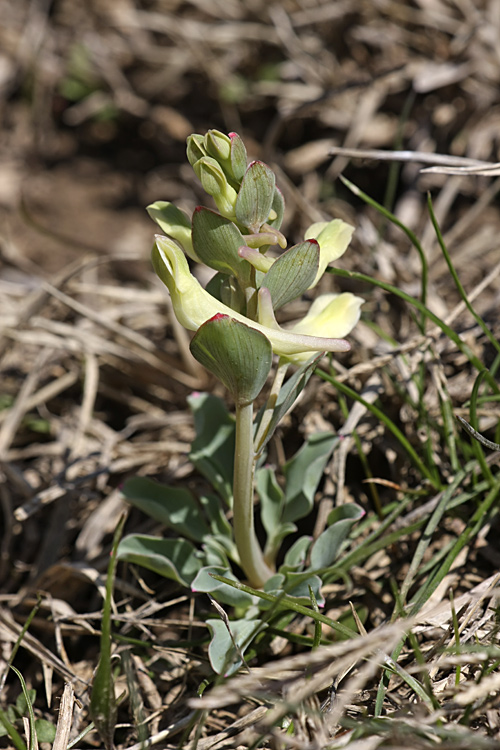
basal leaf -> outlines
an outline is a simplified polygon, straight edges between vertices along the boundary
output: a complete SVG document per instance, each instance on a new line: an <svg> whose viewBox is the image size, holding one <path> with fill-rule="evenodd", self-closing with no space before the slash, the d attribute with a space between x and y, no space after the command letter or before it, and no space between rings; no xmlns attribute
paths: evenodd
<svg viewBox="0 0 500 750"><path fill-rule="evenodd" d="M333 563L340 551L341 545L347 537L353 525L366 513L361 507L355 504L346 504L334 509L330 514L328 520L329 526L315 541L311 551L310 564L310 569L317 569L327 567Z"/></svg>
<svg viewBox="0 0 500 750"><path fill-rule="evenodd" d="M181 535L190 539L200 542L209 534L209 529L202 516L201 510L192 494L187 489L169 487L146 477L134 477L125 482L121 492L130 503L167 527L175 530Z"/></svg>
<svg viewBox="0 0 500 750"><path fill-rule="evenodd" d="M118 559L139 565L186 586L190 584L201 567L195 547L185 539L164 539L147 535L133 534L123 538L118 547Z"/></svg>
<svg viewBox="0 0 500 750"><path fill-rule="evenodd" d="M233 645L233 640L238 645L240 652L244 653L257 633L267 626L259 620L236 620L229 622L232 638L224 622L219 619L210 619L206 621L212 633L212 639L209 646L208 653L212 667L217 674L229 676L235 672L242 664L241 660Z"/></svg>
<svg viewBox="0 0 500 750"><path fill-rule="evenodd" d="M312 435L296 454L284 465L284 472L286 480L285 505L283 520L293 522L303 517L309 513L313 505L315 493L320 482L326 465L340 438L332 433L327 432Z"/></svg>

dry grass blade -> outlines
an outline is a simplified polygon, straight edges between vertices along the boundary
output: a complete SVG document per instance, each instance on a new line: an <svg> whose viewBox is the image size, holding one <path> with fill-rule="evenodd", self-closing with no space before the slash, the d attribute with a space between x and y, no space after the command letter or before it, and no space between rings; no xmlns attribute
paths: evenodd
<svg viewBox="0 0 500 750"><path fill-rule="evenodd" d="M190 214L203 199L199 183L185 164L185 136L211 127L241 133L251 157L271 163L287 201L283 228L291 243L300 242L309 224L339 216L356 227L352 248L337 264L420 298L423 265L405 235L332 179L339 171L416 233L428 264L427 305L493 373L496 355L454 287L428 215L425 197L430 192L446 244L470 303L499 340L500 220L496 205L499 190L500 70L498 63L498 0L318 1L161 0L79 3L74 0L0 0L0 375L0 598L0 637L7 651L18 637L36 588L48 592L18 655L29 689L36 689L35 716L54 717L54 697L63 694L55 747L66 747L70 722L75 735L88 725L86 687L96 663L101 582L112 528L123 509L122 482L136 474L197 492L207 488L187 458L195 432L186 394L212 386L189 354L189 334L177 328L166 296L153 278L148 257L154 229L143 207L158 199L171 201ZM278 467L296 452L301 438L322 430L345 434L355 427L359 441L342 440L338 476L331 470L315 500L322 509L315 530L322 530L336 498L360 504L367 513L346 550L348 556L374 534L372 550L324 587L327 616L342 623L351 600L368 635L310 654L311 618L274 621L248 655L250 671L205 694L196 712L187 707L207 674L208 602L147 571L120 570L116 618L120 636L130 640L152 688L144 710L151 746L175 748L182 742L191 749L259 745L261 728L274 748L429 748L497 750L500 738L495 661L499 522L494 505L482 530L465 548L412 629L439 709L431 710L396 673L374 721L378 676L398 632L388 625L396 607L394 590L405 579L424 524L463 465L472 467L442 520L415 575L413 588L421 586L468 526L470 516L487 493L468 436L453 428L455 413L467 419L476 371L458 345L430 323L422 331L411 307L395 295L351 278L327 277L318 293L349 291L364 296L363 323L351 334L352 352L332 363L338 378L389 417L440 480L439 489L430 491L399 445L369 410L346 398L347 423L331 385L312 381L270 444L267 460ZM495 441L500 405L481 387L476 410L480 431ZM333 714L322 718L311 693L339 679L356 658L356 666L340 683ZM126 701L120 706L118 750L142 750ZM133 508L126 523L131 533L171 535ZM422 666L406 641L398 663L423 681ZM377 514L363 480L370 473L377 477L381 514ZM15 704L18 686L7 679L0 700L2 710ZM289 710L295 735L269 724ZM331 737L327 727L340 719L356 727ZM488 454L483 468L497 478L499 455ZM391 544L375 536L386 516ZM452 630L451 583L457 612L457 634ZM314 521L302 520L297 534L311 534ZM73 683L83 703L71 711ZM304 300L290 314L290 321L306 310ZM460 506L461 492L479 492ZM256 709L250 699L267 701Z"/></svg>
<svg viewBox="0 0 500 750"><path fill-rule="evenodd" d="M474 159L444 154L429 153L421 151L394 150L369 149L334 146L329 151L329 155L340 155L353 158L370 159L384 161L428 163L441 166L430 167L421 170L422 173L429 172L448 174L474 173L478 169L498 168L498 165L493 165ZM448 167L457 170L448 172Z"/></svg>
<svg viewBox="0 0 500 750"><path fill-rule="evenodd" d="M388 655L406 631L412 627L412 623L408 620L384 626L354 640L346 641L309 652L281 659L279 663L273 662L253 671L248 675L241 675L233 679L230 683L213 688L209 693L191 701L193 708L213 709L241 702L250 696L267 702L274 696L275 706L266 718L266 725L271 726L290 709L290 705L298 705L308 697L329 686L335 676L346 674L353 665L372 655L380 666L388 660ZM280 692L285 691L287 698L286 703L280 704Z"/></svg>
<svg viewBox="0 0 500 750"><path fill-rule="evenodd" d="M482 165L472 166L438 166L426 168L422 170L422 173L433 174L458 175L481 176L500 176L500 163L490 164L483 163Z"/></svg>
<svg viewBox="0 0 500 750"><path fill-rule="evenodd" d="M59 714L56 729L56 735L52 746L52 750L67 750L70 737L73 715L73 709L75 700L73 687L70 683L66 683L64 689L59 708Z"/></svg>

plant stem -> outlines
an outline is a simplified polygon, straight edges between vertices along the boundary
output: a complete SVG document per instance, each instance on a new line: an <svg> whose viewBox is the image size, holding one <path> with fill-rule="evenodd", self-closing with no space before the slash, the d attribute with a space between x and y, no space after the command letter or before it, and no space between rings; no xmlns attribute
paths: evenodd
<svg viewBox="0 0 500 750"><path fill-rule="evenodd" d="M254 525L253 491L254 481L255 456L253 446L253 403L242 405L236 405L236 426L233 491L234 534L241 565L251 585L260 589L273 572L264 561L263 554L255 534Z"/></svg>

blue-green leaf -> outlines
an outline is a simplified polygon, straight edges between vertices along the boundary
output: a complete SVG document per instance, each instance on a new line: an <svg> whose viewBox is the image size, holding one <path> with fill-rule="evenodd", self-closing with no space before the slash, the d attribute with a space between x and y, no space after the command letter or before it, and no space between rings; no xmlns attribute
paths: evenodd
<svg viewBox="0 0 500 750"><path fill-rule="evenodd" d="M284 506L284 494L277 482L275 474L268 466L256 470L256 487L260 500L261 519L267 534L265 549L265 556L268 561L274 562L284 538L295 531L297 527L292 523L282 523L281 518Z"/></svg>
<svg viewBox="0 0 500 750"><path fill-rule="evenodd" d="M196 393L188 397L187 401L193 413L195 423L196 437L192 444L189 458L201 474L206 477L228 505L232 506L232 493L235 429L234 418L230 415L223 401L219 398L210 394Z"/></svg>
<svg viewBox="0 0 500 750"><path fill-rule="evenodd" d="M283 568L285 572L290 569L299 568L303 566L306 560L309 549L312 543L312 536L302 536L294 542L292 546L285 555L284 562L280 569Z"/></svg>
<svg viewBox="0 0 500 750"><path fill-rule="evenodd" d="M208 653L211 665L216 673L231 676L242 664L241 660L235 649L232 640L225 623L219 619L208 619L207 623L212 633L212 639L209 646ZM257 633L267 626L259 620L236 620L228 623L233 637L242 654L246 650Z"/></svg>
<svg viewBox="0 0 500 750"><path fill-rule="evenodd" d="M279 597L285 591L287 596L293 599L298 603L307 604L311 602L309 587L311 587L319 606L323 606L325 601L321 593L321 588L322 582L319 576L312 575L305 579L304 574L300 572L290 572L284 574L280 572L271 577L264 585L264 591L269 594ZM267 609L272 605L263 599L259 604L260 609Z"/></svg>
<svg viewBox="0 0 500 750"><path fill-rule="evenodd" d="M222 582L218 581L211 577L211 573L223 576L238 583L238 580L230 569L214 566L209 566L201 568L191 585L192 591L197 592L210 593L216 600L229 605L246 609L253 603L253 598L248 594Z"/></svg>
<svg viewBox="0 0 500 750"><path fill-rule="evenodd" d="M333 451L340 441L339 437L332 433L326 432L309 436L307 441L295 455L284 465L284 472L286 480L285 506L283 520L293 522L307 515L312 509L315 493L323 475L324 469Z"/></svg>
<svg viewBox="0 0 500 750"><path fill-rule="evenodd" d="M329 526L316 540L311 550L310 565L310 569L318 569L327 567L333 563L340 551L341 545L347 537L353 525L366 513L361 507L355 504L345 504L336 508L329 514L328 521Z"/></svg>
<svg viewBox="0 0 500 750"><path fill-rule="evenodd" d="M133 534L124 538L120 543L118 549L118 559L139 565L186 586L190 584L195 577L201 566L196 549L191 543L183 539L164 539L147 535Z"/></svg>
<svg viewBox="0 0 500 750"><path fill-rule="evenodd" d="M194 540L200 542L209 534L209 529L202 516L201 510L192 494L186 489L170 487L144 477L135 477L125 481L121 492L132 505L166 526L175 530L181 535Z"/></svg>

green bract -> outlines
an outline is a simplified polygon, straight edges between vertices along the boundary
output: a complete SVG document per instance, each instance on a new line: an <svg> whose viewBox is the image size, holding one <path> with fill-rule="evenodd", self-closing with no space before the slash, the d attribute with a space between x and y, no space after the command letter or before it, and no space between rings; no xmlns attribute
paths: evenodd
<svg viewBox="0 0 500 750"><path fill-rule="evenodd" d="M269 374L272 363L272 350L270 342L266 336L254 329L239 322L233 318L223 315L217 315L201 326L192 341L190 347L191 351L198 361L219 378L229 391L237 406L252 403L261 391Z"/></svg>

